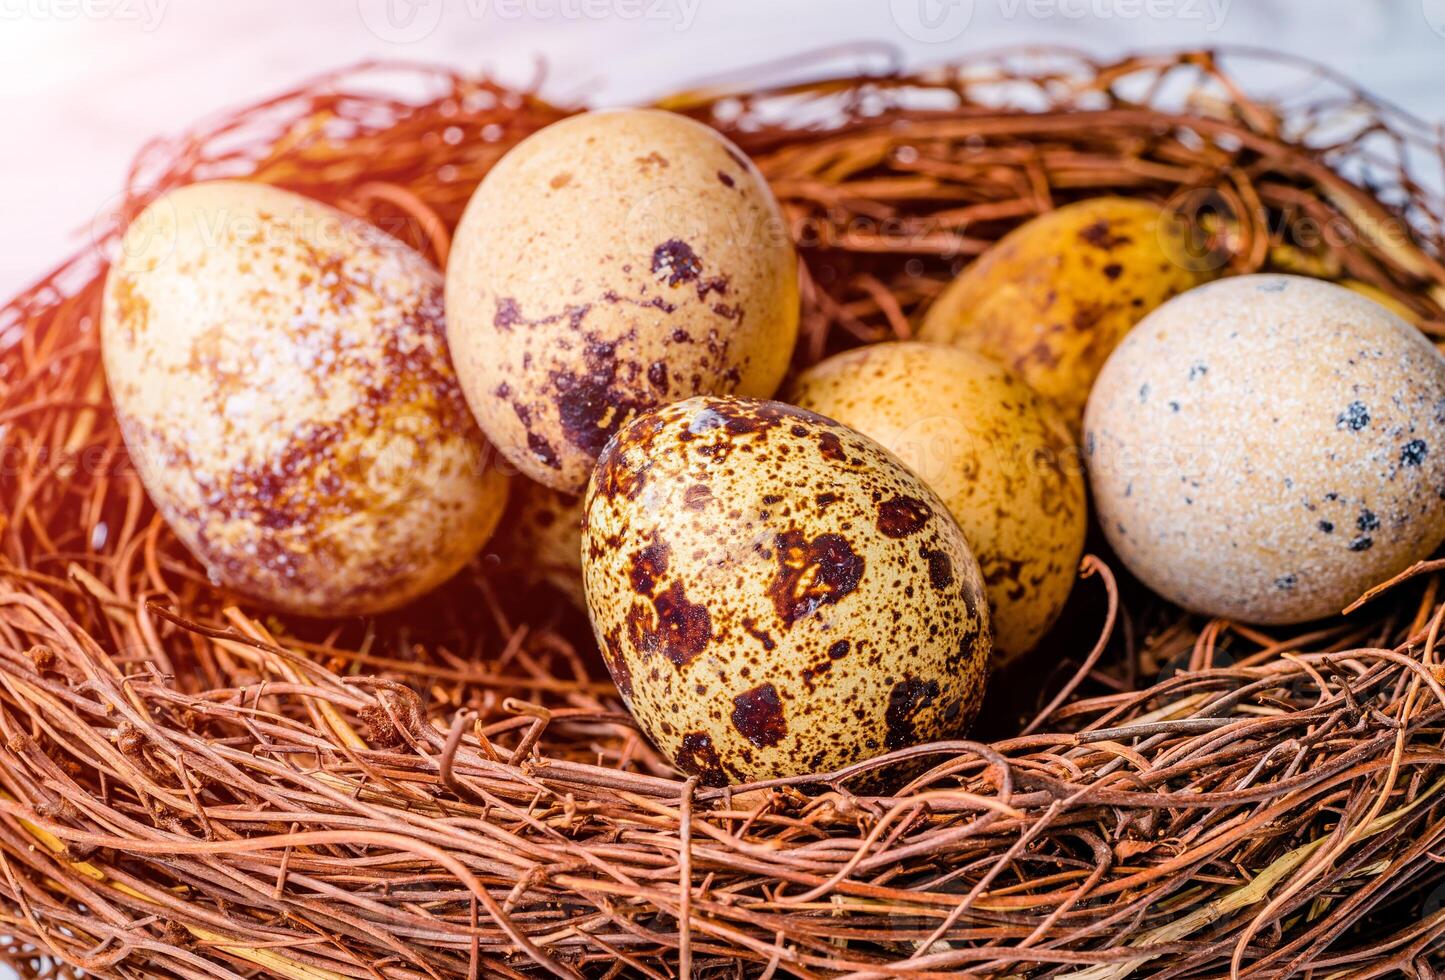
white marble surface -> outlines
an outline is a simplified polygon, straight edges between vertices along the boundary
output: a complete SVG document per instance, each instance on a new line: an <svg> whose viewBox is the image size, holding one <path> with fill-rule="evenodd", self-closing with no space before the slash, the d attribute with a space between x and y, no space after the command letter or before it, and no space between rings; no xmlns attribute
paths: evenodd
<svg viewBox="0 0 1445 980"><path fill-rule="evenodd" d="M293 84L322 70L369 57L421 58L471 69L489 68L514 79L530 78L540 62L547 64L547 94L615 104L643 98L700 77L810 49L866 39L895 46L913 63L932 62L1007 43L1062 42L1104 55L1147 46L1261 44L1323 60L1431 120L1445 118L1445 0L300 0L0 0L0 115L5 121L0 187L0 295L14 292L87 240L95 211L118 187L128 160L149 135L176 132L199 116Z"/></svg>

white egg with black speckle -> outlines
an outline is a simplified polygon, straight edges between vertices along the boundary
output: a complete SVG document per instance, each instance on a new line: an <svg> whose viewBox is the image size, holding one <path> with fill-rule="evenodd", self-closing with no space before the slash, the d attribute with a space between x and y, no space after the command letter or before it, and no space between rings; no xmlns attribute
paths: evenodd
<svg viewBox="0 0 1445 980"><path fill-rule="evenodd" d="M1296 623L1336 613L1366 590L1431 553L1445 538L1445 358L1416 329L1382 306L1347 289L1310 278L1264 274L1233 278L1197 288L1170 301L1142 321L1109 358L1091 395L1085 418L1085 452L1100 523L1121 560L1150 588L1190 610L1258 624Z"/></svg>

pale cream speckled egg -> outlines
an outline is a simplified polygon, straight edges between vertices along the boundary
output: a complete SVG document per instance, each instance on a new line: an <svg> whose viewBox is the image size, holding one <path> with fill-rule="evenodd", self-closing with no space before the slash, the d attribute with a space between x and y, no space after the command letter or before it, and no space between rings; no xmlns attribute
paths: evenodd
<svg viewBox="0 0 1445 980"><path fill-rule="evenodd" d="M1294 623L1336 613L1365 590L1432 552L1445 538L1445 359L1418 331L1384 308L1350 290L1314 279L1272 274L1232 278L1185 293L1147 317L1121 344L1100 375L1085 414L1085 451L1100 522L1119 556L1146 585L1188 609L1255 623Z"/></svg>
<svg viewBox="0 0 1445 980"><path fill-rule="evenodd" d="M551 125L519 144L490 172L472 197L458 229L447 272L447 310L452 350L467 398L487 435L523 474L566 493L580 494L600 449L626 420L641 410L700 393L769 396L781 382L794 346L799 315L795 256L774 197L757 169L725 138L694 120L653 109L585 113Z"/></svg>
<svg viewBox="0 0 1445 980"><path fill-rule="evenodd" d="M1075 581L1088 521L1082 467L1067 427L1050 406L1013 374L983 356L960 348L914 341L868 345L834 356L805 371L794 383L788 401L839 421L879 442L918 474L942 498L961 527L982 569L992 612L996 654L1002 661L1031 650L1059 615Z"/></svg>
<svg viewBox="0 0 1445 980"><path fill-rule="evenodd" d="M623 428L603 452L586 494L583 536L584 584L598 643L630 710L663 753L709 786L831 770L890 750L962 732L980 704L992 645L989 614L977 563L942 501L883 447L834 421L778 402L698 397L642 414Z"/></svg>
<svg viewBox="0 0 1445 980"><path fill-rule="evenodd" d="M399 605L453 576L487 540L505 505L507 486L467 408L446 354L441 276L422 256L370 225L303 197L259 184L223 181L182 187L155 201L131 225L106 284L101 339L110 392L127 446L150 497L176 534L218 583L285 611L328 616L375 612Z"/></svg>

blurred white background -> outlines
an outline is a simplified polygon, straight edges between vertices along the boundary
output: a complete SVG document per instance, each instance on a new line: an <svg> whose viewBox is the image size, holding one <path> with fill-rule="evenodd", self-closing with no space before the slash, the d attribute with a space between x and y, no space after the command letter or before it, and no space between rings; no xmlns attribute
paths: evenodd
<svg viewBox="0 0 1445 980"><path fill-rule="evenodd" d="M130 157L149 136L177 132L199 117L291 86L312 75L365 58L426 59L526 82L545 64L544 93L560 99L619 104L654 96L700 78L804 51L863 40L895 46L908 63L917 65L965 56L969 51L1021 43L1065 43L1104 56L1140 48L1245 44L1271 47L1322 60L1429 120L1445 119L1445 0L304 0L0 0L0 118L5 120L0 206L5 231L0 246L0 296L24 286L87 241L93 214L118 188Z"/></svg>

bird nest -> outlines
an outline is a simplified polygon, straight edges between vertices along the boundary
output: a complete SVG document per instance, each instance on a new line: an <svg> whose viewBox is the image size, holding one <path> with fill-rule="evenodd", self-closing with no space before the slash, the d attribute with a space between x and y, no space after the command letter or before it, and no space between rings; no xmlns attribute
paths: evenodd
<svg viewBox="0 0 1445 980"><path fill-rule="evenodd" d="M1293 630L1189 617L1090 555L1063 620L1031 658L995 678L973 738L906 749L838 772L718 790L684 779L641 737L602 668L583 616L548 586L520 586L512 557L485 554L447 587L393 615L328 622L271 616L210 584L148 504L107 403L96 337L102 277L127 220L161 191L195 180L237 175L286 187L361 215L444 263L452 230L475 184L512 144L569 111L488 81L415 66L370 65L320 80L147 148L84 252L0 311L0 956L25 976L325 978L927 976L1429 976L1445 942L1445 670L1437 641L1445 611L1437 562L1415 567L1346 614ZM1064 51L1001 53L921 74L884 69L792 84L785 76L819 66L779 65L776 85L691 91L662 103L718 126L753 156L779 196L804 260L800 366L847 346L901 336L959 268L1022 220L1068 201L1099 194L1141 195L1183 210L1204 234L1202 259L1239 273L1270 268L1369 283L1431 334L1445 334L1444 204L1421 174L1439 173L1443 152L1428 127L1318 68L1250 55L1199 52L1098 63ZM1232 79L1244 60L1272 89L1251 98ZM871 788L880 772L904 773L886 796Z"/></svg>

